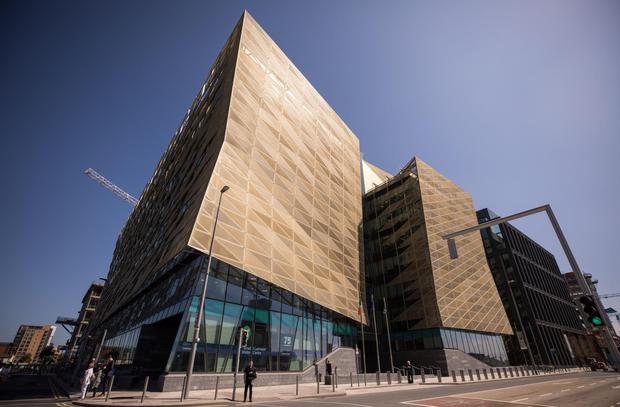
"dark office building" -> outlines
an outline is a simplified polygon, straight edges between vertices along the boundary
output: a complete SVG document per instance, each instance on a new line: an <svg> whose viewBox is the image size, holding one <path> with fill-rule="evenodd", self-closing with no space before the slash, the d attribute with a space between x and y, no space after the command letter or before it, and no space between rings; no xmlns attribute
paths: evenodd
<svg viewBox="0 0 620 407"><path fill-rule="evenodd" d="M458 259L451 259L443 235L478 224L471 196L447 178L418 158L414 158L403 170L393 176L367 163L362 163L365 194L363 198L364 232L364 249L368 311L372 313L371 295L374 295L382 372L391 369L387 336L391 333L392 357L395 368L410 360L416 365L441 367L445 375L451 369L478 368L506 365L508 361L502 336L513 335L488 266L480 237L476 232L456 239L461 255ZM367 360L370 372L376 368L374 334L366 332Z"/></svg>
<svg viewBox="0 0 620 407"><path fill-rule="evenodd" d="M552 254L509 223L505 223L481 230L483 240L488 262L511 325L516 335L506 338L506 346L511 364L575 365L577 357L571 344L583 338L585 332L570 296L568 287ZM477 212L479 223L486 222L499 216L488 209L482 209Z"/></svg>

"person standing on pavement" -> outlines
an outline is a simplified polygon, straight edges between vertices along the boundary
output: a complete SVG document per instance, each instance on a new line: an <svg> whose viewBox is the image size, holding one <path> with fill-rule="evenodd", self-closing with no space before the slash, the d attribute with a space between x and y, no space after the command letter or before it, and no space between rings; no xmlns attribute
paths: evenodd
<svg viewBox="0 0 620 407"><path fill-rule="evenodd" d="M87 368L84 372L82 376L80 381L81 389L81 399L85 399L86 393L89 387L91 380L93 376L93 367L94 367L93 363L90 363Z"/></svg>
<svg viewBox="0 0 620 407"><path fill-rule="evenodd" d="M109 355L108 360L104 368L103 369L101 385L102 389L101 395L105 394L109 382L114 374L115 368L115 363L114 359L112 355Z"/></svg>
<svg viewBox="0 0 620 407"><path fill-rule="evenodd" d="M413 383L413 366L410 361L407 361L405 367L405 368L407 375L408 383Z"/></svg>
<svg viewBox="0 0 620 407"><path fill-rule="evenodd" d="M97 365L94 374L91 384L91 389L93 394L92 397L94 398L96 395L97 390L101 382L103 369L101 365Z"/></svg>
<svg viewBox="0 0 620 407"><path fill-rule="evenodd" d="M244 397L244 401L245 403L248 395L248 388L249 390L249 402L252 402L252 395L253 381L257 378L256 368L255 368L252 360L250 360L249 364L244 370L244 380L245 384Z"/></svg>

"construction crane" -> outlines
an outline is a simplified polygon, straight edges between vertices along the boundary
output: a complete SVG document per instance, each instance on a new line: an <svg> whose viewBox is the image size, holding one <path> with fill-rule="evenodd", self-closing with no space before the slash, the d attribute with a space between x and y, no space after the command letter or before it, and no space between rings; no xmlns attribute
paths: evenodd
<svg viewBox="0 0 620 407"><path fill-rule="evenodd" d="M599 298L609 298L620 297L620 293L613 293L611 294L605 294L599 295Z"/></svg>
<svg viewBox="0 0 620 407"><path fill-rule="evenodd" d="M135 207L138 203L138 199L134 197L117 186L91 168L87 168L84 172L89 177L97 182L101 185L115 194L119 197Z"/></svg>

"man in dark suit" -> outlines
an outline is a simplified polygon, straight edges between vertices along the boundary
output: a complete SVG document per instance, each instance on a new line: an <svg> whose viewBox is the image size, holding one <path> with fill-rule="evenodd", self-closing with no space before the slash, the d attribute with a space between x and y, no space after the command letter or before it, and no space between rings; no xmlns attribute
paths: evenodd
<svg viewBox="0 0 620 407"><path fill-rule="evenodd" d="M249 390L249 402L252 402L252 392L253 382L257 376L256 372L256 368L255 368L252 360L250 360L249 364L244 370L244 380L245 384L244 397L244 401L245 403L248 395L248 388Z"/></svg>

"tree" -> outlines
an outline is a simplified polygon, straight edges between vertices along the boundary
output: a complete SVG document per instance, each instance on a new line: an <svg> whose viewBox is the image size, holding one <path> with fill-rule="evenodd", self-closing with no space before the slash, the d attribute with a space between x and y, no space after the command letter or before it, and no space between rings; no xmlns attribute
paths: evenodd
<svg viewBox="0 0 620 407"><path fill-rule="evenodd" d="M52 344L44 348L40 353L39 358L42 364L47 365L51 364L55 362L56 354L55 350Z"/></svg>
<svg viewBox="0 0 620 407"><path fill-rule="evenodd" d="M19 363L28 363L32 362L32 355L29 353L28 353L24 355L19 359Z"/></svg>

